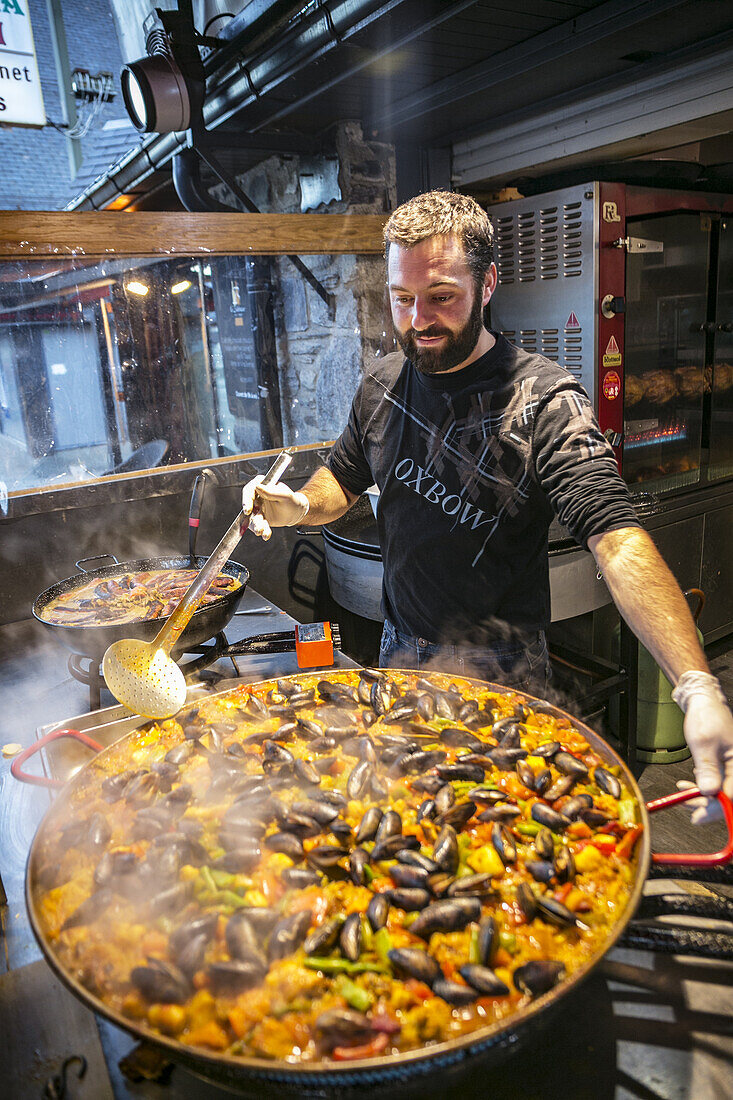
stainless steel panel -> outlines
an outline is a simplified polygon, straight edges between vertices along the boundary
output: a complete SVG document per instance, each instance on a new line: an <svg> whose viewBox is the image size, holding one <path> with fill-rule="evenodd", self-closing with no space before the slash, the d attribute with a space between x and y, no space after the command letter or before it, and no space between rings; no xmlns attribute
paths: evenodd
<svg viewBox="0 0 733 1100"><path fill-rule="evenodd" d="M595 230L598 186L589 182L546 194L487 207L496 231L496 259L499 282L491 303L491 325L524 350L540 353L561 364L580 381L596 405L596 349L597 251Z"/></svg>
<svg viewBox="0 0 733 1100"><path fill-rule="evenodd" d="M604 581L598 577L598 566L590 552L579 549L550 554L551 619L553 623L593 611L611 602L611 597Z"/></svg>
<svg viewBox="0 0 733 1100"><path fill-rule="evenodd" d="M384 618L381 608L383 569L381 558L374 560L350 554L326 541L325 545L327 573L332 597L335 601L348 610L367 619L382 622Z"/></svg>

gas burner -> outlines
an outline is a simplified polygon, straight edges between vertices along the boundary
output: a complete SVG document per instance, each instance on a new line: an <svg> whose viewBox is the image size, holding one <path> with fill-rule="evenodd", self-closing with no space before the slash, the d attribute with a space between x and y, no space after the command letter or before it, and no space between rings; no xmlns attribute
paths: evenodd
<svg viewBox="0 0 733 1100"><path fill-rule="evenodd" d="M216 634L210 641L189 647L175 657L184 675L216 660L219 654L230 657L236 677L240 675L239 668L233 656L224 652L230 647L224 631ZM106 685L101 670L101 660L85 654L71 653L68 659L68 669L71 676L79 682L89 687L90 699L90 711L98 710L101 705L101 691ZM213 672L198 673L198 679L214 682L221 678L220 674ZM185 654L194 655L187 662L179 659Z"/></svg>

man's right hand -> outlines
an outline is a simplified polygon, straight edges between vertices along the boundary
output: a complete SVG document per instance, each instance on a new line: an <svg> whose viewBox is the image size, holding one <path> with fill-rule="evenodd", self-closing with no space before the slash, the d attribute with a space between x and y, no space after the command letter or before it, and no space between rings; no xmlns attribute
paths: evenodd
<svg viewBox="0 0 733 1100"><path fill-rule="evenodd" d="M309 505L308 499L303 492L295 492L282 483L263 488L261 484L264 476L260 475L249 481L242 489L242 510L245 516L250 516L249 530L266 540L270 539L273 527L296 526L308 515Z"/></svg>

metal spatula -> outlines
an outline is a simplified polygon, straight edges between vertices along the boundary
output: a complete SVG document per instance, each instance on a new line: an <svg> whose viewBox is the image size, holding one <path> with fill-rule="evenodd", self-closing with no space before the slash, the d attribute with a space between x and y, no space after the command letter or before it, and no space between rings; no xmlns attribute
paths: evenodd
<svg viewBox="0 0 733 1100"><path fill-rule="evenodd" d="M169 655L214 579L237 545L249 525L249 517L240 512L152 642L130 639L122 639L112 644L104 654L102 668L107 687L118 701L140 715L151 718L166 718L172 716L183 706L186 696L186 685L184 675ZM262 485L272 485L278 481L292 460L292 449L285 449L277 458L263 479Z"/></svg>

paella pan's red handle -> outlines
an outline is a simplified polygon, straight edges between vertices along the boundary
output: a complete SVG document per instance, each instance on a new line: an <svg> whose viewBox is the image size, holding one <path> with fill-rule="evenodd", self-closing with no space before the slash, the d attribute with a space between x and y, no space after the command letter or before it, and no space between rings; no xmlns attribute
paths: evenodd
<svg viewBox="0 0 733 1100"><path fill-rule="evenodd" d="M13 761L11 765L11 774L21 782L52 788L57 788L64 785L64 781L40 776L36 776L23 771L22 766L27 760L42 748L56 740L65 737L70 737L77 740L95 752L102 751L103 746L84 733L73 729L61 729L49 733L21 752Z"/></svg>
<svg viewBox="0 0 733 1100"><path fill-rule="evenodd" d="M651 858L654 863L661 864L699 866L712 866L729 862L733 854L733 806L730 799L723 791L719 791L716 796L722 808L728 832L728 838L726 846L718 852L698 854L660 853L653 853ZM692 787L649 802L646 807L648 812L652 813L658 810L687 801L702 794L698 787Z"/></svg>

